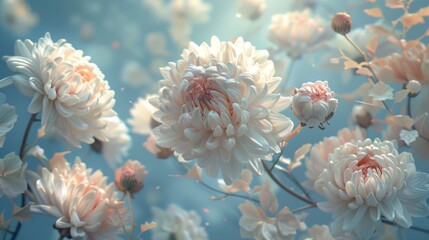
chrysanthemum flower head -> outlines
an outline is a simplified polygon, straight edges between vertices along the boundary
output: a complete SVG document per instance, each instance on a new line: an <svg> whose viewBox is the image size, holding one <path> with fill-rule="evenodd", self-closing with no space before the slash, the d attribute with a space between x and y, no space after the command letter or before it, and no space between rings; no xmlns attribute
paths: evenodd
<svg viewBox="0 0 429 240"><path fill-rule="evenodd" d="M115 102L114 93L110 88L108 82L104 80L104 76L95 64L90 62L90 57L84 56L82 51L75 49L63 39L56 42L52 41L49 32L36 43L28 39L24 41L18 40L15 47L15 56L6 56L5 60L9 68L18 74L0 80L0 88L13 83L22 94L33 98L27 110L33 114L42 112L41 121L42 125L46 126L46 131L53 129L58 129L57 133L73 146L79 147L81 142L92 143L95 137L103 141L107 141L106 135L101 130L107 125L106 118L117 115L112 109Z"/></svg>
<svg viewBox="0 0 429 240"><path fill-rule="evenodd" d="M18 118L17 117L15 107L6 103L6 98L4 94L0 93L0 148L3 147L4 142L6 137L5 136L7 133L11 131L14 126L14 125Z"/></svg>
<svg viewBox="0 0 429 240"><path fill-rule="evenodd" d="M429 196L429 191L427 187L429 182L429 174L417 172L412 155L406 152L398 153L395 142L366 139L355 143L347 143L336 149L329 159L329 163L315 183L315 189L326 198L326 202L318 203L318 207L323 211L333 213L334 219L331 229L334 236L338 236L350 231L360 239L368 239L382 227L382 218L392 221L404 228L409 228L412 224L411 217L423 217L429 215L429 209L427 205L427 200Z"/></svg>
<svg viewBox="0 0 429 240"><path fill-rule="evenodd" d="M185 240L189 239L196 240L204 240L209 239L205 230L201 225L201 219L199 215L194 211L186 211L178 206L171 203L168 208L164 210L157 208L153 208L152 210L157 226L153 231L153 239L162 240L176 239L177 240Z"/></svg>
<svg viewBox="0 0 429 240"><path fill-rule="evenodd" d="M268 52L257 50L248 42L244 42L242 38L238 38L235 42L220 42L217 37L212 37L211 45L190 43L188 49L183 50L182 59L161 69L164 79L160 81L160 90L158 98L154 98L152 102L158 110L153 117L162 124L153 130L160 147L171 148L186 160L197 159L198 165L204 169L209 176L216 177L220 170L227 185L240 176L243 166L248 167L260 173L262 169L260 159L270 160L273 153L281 151L278 142L291 132L293 125L290 119L279 113L289 106L290 99L274 93L280 82L280 78L274 77L274 70L273 63L268 60Z"/></svg>
<svg viewBox="0 0 429 240"><path fill-rule="evenodd" d="M329 89L327 81L317 81L315 82L308 82L303 84L301 88L295 88L295 95L293 96L291 108L295 116L302 124L307 126L311 128L317 126L324 130L323 124L327 122L331 119L335 112L338 104L338 100L334 98L334 92Z"/></svg>
<svg viewBox="0 0 429 240"><path fill-rule="evenodd" d="M85 164L83 164L78 157L71 167L64 157L64 153L58 153L51 159L49 168L42 168L40 175L33 172L30 175L29 186L30 190L28 194L30 198L34 203L31 207L31 211L47 214L56 218L55 227L60 230L63 234L75 239L122 239L119 235L122 231L122 226L127 219L125 215L127 210L124 206L123 202L119 202L114 191L114 187L112 183L106 184L106 178L100 170L92 172L92 169L87 169Z"/></svg>
<svg viewBox="0 0 429 240"><path fill-rule="evenodd" d="M285 51L292 58L299 58L302 54L316 50L323 46L327 41L334 36L334 32L330 29L325 21L319 17L312 17L309 8L302 11L295 11L282 14L276 14L272 16L271 24L269 26L269 30L268 39L278 46L281 49Z"/></svg>

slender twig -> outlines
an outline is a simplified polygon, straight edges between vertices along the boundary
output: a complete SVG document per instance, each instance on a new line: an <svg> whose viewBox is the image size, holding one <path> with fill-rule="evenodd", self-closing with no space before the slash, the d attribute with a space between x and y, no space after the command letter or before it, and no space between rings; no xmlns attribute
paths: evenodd
<svg viewBox="0 0 429 240"><path fill-rule="evenodd" d="M281 188L287 192L291 195L300 200L312 205L316 205L316 202L315 202L308 198L300 195L291 189L280 182L274 175L264 161L262 161L263 166L265 170L272 180Z"/></svg>
<svg viewBox="0 0 429 240"><path fill-rule="evenodd" d="M305 210L317 207L317 205L311 204L312 205L308 205L292 210L291 213L295 213Z"/></svg>
<svg viewBox="0 0 429 240"><path fill-rule="evenodd" d="M132 226L131 229L130 240L133 240L134 238L135 226L136 226L135 222L135 218L133 206L132 202L131 193L128 191L126 191L126 193L128 200L131 213Z"/></svg>
<svg viewBox="0 0 429 240"><path fill-rule="evenodd" d="M197 181L202 185L211 190L218 193L222 194L226 196L236 197L238 198L242 198L247 200L252 201L256 203L260 203L259 201L248 196L240 195L241 194L229 193L225 192L217 189L209 185L203 181L201 180Z"/></svg>
<svg viewBox="0 0 429 240"><path fill-rule="evenodd" d="M427 229L419 227L414 226L410 226L410 228L409 229L425 233L429 234L429 229ZM389 221L385 219L382 219L382 222L389 225L396 226L398 226L393 222Z"/></svg>
<svg viewBox="0 0 429 240"><path fill-rule="evenodd" d="M299 124L298 127L297 127L287 136L280 142L283 144L285 144L286 143L302 130L302 124Z"/></svg>
<svg viewBox="0 0 429 240"><path fill-rule="evenodd" d="M254 199L248 196L233 193L229 193L215 188L206 183L202 180L201 179L196 181L200 183L200 184L213 191L224 195L224 198L229 196L234 197L240 198L255 202L256 203L260 203L259 200ZM174 158L179 165L186 170L189 168L183 163L179 162L179 161L174 155Z"/></svg>
<svg viewBox="0 0 429 240"><path fill-rule="evenodd" d="M25 162L25 149L32 126L36 119L37 115L38 114L32 114L27 124L22 141L20 148L19 156L21 160L21 161ZM17 237L22 226L22 224L19 220L13 232L11 240L15 240ZM26 197L25 193L22 193L21 196L21 207L25 207Z"/></svg>
<svg viewBox="0 0 429 240"><path fill-rule="evenodd" d="M297 179L293 173L291 172L284 172L287 177L302 191L305 196L309 199L311 198L308 192Z"/></svg>
<svg viewBox="0 0 429 240"><path fill-rule="evenodd" d="M368 59L367 55L363 52L361 48L354 43L354 41L349 38L348 35L344 34L345 39L355 48L364 59L366 63L366 68L369 69L372 75L371 79L372 79L373 84L375 84L379 82L379 81L374 71L370 65L369 59ZM385 109L390 113L391 113L391 111L385 101L381 101Z"/></svg>
<svg viewBox="0 0 429 240"><path fill-rule="evenodd" d="M279 154L271 167L270 170L271 172L273 170L280 159L282 155L283 151L281 150Z"/></svg>

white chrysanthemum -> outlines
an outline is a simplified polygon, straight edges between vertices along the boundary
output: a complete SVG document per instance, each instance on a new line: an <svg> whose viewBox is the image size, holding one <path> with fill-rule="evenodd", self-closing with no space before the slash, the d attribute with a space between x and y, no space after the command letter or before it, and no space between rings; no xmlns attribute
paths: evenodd
<svg viewBox="0 0 429 240"><path fill-rule="evenodd" d="M297 119L303 124L311 128L317 126L322 129L324 128L323 124L331 119L335 112L338 104L338 100L334 98L335 94L329 89L327 81L317 81L315 82L308 82L303 84L301 88L295 88L295 95L293 96L291 109Z"/></svg>
<svg viewBox="0 0 429 240"><path fill-rule="evenodd" d="M272 16L271 24L269 26L269 30L268 39L278 46L282 50L286 51L291 58L299 58L304 53L316 50L323 46L329 39L333 37L334 33L323 19L319 17L312 18L310 9L306 9L302 11L295 11L284 14L277 14Z"/></svg>
<svg viewBox="0 0 429 240"><path fill-rule="evenodd" d="M132 132L143 135L148 135L152 133L152 129L160 124L153 119L153 114L158 110L153 105L149 103L150 99L159 97L153 93L152 95L148 95L144 98L139 98L133 105L130 111L131 117L127 122L132 126Z"/></svg>
<svg viewBox="0 0 429 240"><path fill-rule="evenodd" d="M122 162L124 156L125 158L128 154L128 150L131 148L131 144L132 144L130 135L128 133L128 128L125 124L119 117L112 117L108 118L107 125L104 130L108 141L104 142L100 141L97 139L91 146L94 150L101 153L107 161L109 165L113 168Z"/></svg>
<svg viewBox="0 0 429 240"><path fill-rule="evenodd" d="M429 174L417 172L412 155L406 152L398 153L396 146L393 142L367 139L356 143L347 143L336 149L330 157L329 163L315 183L315 189L322 195L327 198L326 202L318 203L318 207L325 212L333 213L334 219L331 228L334 237L350 231L361 239L368 239L382 227L382 218L392 221L402 227L409 228L412 224L411 217L423 217L429 215L429 209L427 205L427 200L429 196Z"/></svg>
<svg viewBox="0 0 429 240"><path fill-rule="evenodd" d="M186 160L198 159L198 164L212 177L216 177L220 169L226 183L230 184L233 179L238 179L244 164L261 173L261 159L271 160L272 154L281 151L278 142L291 132L293 124L290 119L279 113L289 106L290 99L273 93L280 83L280 78L274 76L273 62L269 61L267 51L256 50L249 42L244 42L242 38L238 38L236 42L220 42L217 37L212 37L211 46L205 43L199 46L194 43L190 43L189 48L184 50L181 61L160 69L164 79L160 81L160 96L150 101L160 110L154 114L154 118L162 124L153 130L161 147L171 148Z"/></svg>
<svg viewBox="0 0 429 240"><path fill-rule="evenodd" d="M15 107L6 103L4 102L6 102L4 94L0 93L0 147L4 147L3 146L5 139L5 135L10 131L11 131L14 126L14 125L17 120L17 116L16 114Z"/></svg>
<svg viewBox="0 0 429 240"><path fill-rule="evenodd" d="M123 202L119 202L114 191L114 187L113 183L107 184L105 176L99 170L93 173L91 169L87 169L85 164L83 164L78 157L72 167L64 157L64 153L58 153L51 159L49 169L43 168L39 177L35 172L30 173L32 180L28 182L30 187L29 198L35 203L31 207L31 211L47 214L57 218L55 225L65 236L75 239L123 239L118 235L122 233L122 225L127 210L124 206Z"/></svg>
<svg viewBox="0 0 429 240"><path fill-rule="evenodd" d="M0 3L0 13L2 25L6 28L17 34L25 34L33 27L38 23L38 16L32 10L25 0L2 0Z"/></svg>
<svg viewBox="0 0 429 240"><path fill-rule="evenodd" d="M242 215L239 222L240 226L240 232L242 237L260 240L291 240L296 239L297 230L303 231L306 229L306 225L301 218L296 216L287 209L289 208L284 208L277 213L276 217L268 217L263 209L260 208L249 202L239 205Z"/></svg>
<svg viewBox="0 0 429 240"><path fill-rule="evenodd" d="M204 228L200 226L201 224L201 220L199 216L195 211L191 211L187 212L176 205L172 204L165 211L161 209L157 208L152 209L155 218L154 220L157 224L156 228L151 231L153 231L152 238L154 240L168 240L172 239L179 240L203 240L208 239L207 233Z"/></svg>
<svg viewBox="0 0 429 240"><path fill-rule="evenodd" d="M10 198L13 198L27 190L27 183L24 177L26 166L21 160L18 155L12 152L3 157L5 158L0 158L0 197L6 196Z"/></svg>
<svg viewBox="0 0 429 240"><path fill-rule="evenodd" d="M336 148L348 142L352 142L353 143L365 139L365 132L358 128L352 130L345 128L338 131L337 136L328 137L323 139L323 141L313 145L310 151L309 156L305 158L305 163L307 170L305 174L308 179L304 184L307 187L311 189L314 188L314 183L322 172L324 168L328 167L329 159L329 154L333 153Z"/></svg>
<svg viewBox="0 0 429 240"><path fill-rule="evenodd" d="M237 3L237 10L238 14L237 16L246 18L251 20L255 20L259 18L264 12L267 8L265 0L239 0Z"/></svg>
<svg viewBox="0 0 429 240"><path fill-rule="evenodd" d="M39 39L38 43L34 43L30 40L17 40L15 48L15 56L9 56L5 57L8 67L18 74L0 80L0 87L13 83L25 95L33 98L27 110L33 114L42 112L41 123L46 126L46 130L57 129L57 133L74 146L79 147L81 142L92 143L95 137L106 142L107 138L102 130L106 125L106 117L117 115L112 109L115 102L114 93L109 87L108 82L104 80L104 76L95 64L89 62L90 57L84 57L82 51L74 49L71 45L63 40L53 42L48 32L44 37Z"/></svg>

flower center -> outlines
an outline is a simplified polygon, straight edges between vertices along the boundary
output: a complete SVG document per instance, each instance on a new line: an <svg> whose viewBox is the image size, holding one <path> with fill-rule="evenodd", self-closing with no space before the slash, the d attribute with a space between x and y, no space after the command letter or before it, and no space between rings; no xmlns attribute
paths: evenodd
<svg viewBox="0 0 429 240"><path fill-rule="evenodd" d="M232 104L227 94L217 82L209 79L206 77L202 78L198 77L190 80L189 85L186 90L186 107L188 112L192 112L196 108L200 108L203 115L205 110L217 112L219 114L226 111L232 114L233 111Z"/></svg>
<svg viewBox="0 0 429 240"><path fill-rule="evenodd" d="M365 156L360 160L359 160L354 169L354 171L358 171L361 170L364 177L366 177L368 173L368 169L371 169L376 171L379 176L381 176L382 172L382 168L378 162L374 159L372 154L370 153Z"/></svg>
<svg viewBox="0 0 429 240"><path fill-rule="evenodd" d="M94 68L88 65L80 65L76 67L74 71L81 76L81 80L85 82L89 82L95 78L96 76L97 75L93 73Z"/></svg>

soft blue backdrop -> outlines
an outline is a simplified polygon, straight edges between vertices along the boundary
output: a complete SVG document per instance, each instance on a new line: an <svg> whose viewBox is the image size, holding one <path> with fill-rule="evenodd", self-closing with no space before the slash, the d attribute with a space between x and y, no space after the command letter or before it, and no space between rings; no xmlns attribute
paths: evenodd
<svg viewBox="0 0 429 240"><path fill-rule="evenodd" d="M148 67L153 59L145 47L145 36L151 32L162 32L168 36L168 24L158 19L139 0L42 0L28 0L29 5L39 16L39 24L24 36L18 36L0 27L0 55L12 55L14 43L17 38L28 38L35 41L49 31L53 39L65 38L78 49L82 49L86 54L91 56L104 73L111 86L116 92L116 110L122 119L130 118L129 109L137 98L153 91L149 87L143 88L130 87L121 81L121 70L126 60L135 60ZM138 224L152 220L151 206L164 208L171 203L176 203L185 209L197 211L201 216L211 239L240 239L238 220L241 214L236 206L244 200L229 198L224 201L211 201L210 196L219 196L190 179L179 179L168 176L183 173L178 164L171 160L158 160L141 147L145 137L132 134L133 146L129 153L129 158L139 160L147 167L149 174L143 191L137 195L134 201ZM234 36L242 36L260 49L266 48L272 45L266 40L268 26L271 14L288 12L291 0L267 0L268 9L261 19L253 23L236 17L235 0L207 0L213 5L209 23L194 25L191 39L196 42L209 41L212 35L216 35L222 40L229 40ZM354 76L348 84L340 80L343 75L342 71L325 70L321 67L320 54L313 54L296 61L288 87L297 86L306 81L328 80L332 89L339 93L350 92L365 79ZM285 149L285 155L291 158L296 149L303 144L319 142L325 136L335 135L340 128L348 126L351 104L341 100L338 109L330 125L324 131L317 129L304 129L299 136L293 139ZM30 100L18 93L13 86L0 90L6 94L9 103L17 107L18 120L13 131L8 134L4 148L0 149L0 157L12 151L18 151L26 123L30 115L26 110ZM352 15L354 26L362 26L375 20L364 15L360 4L365 1L321 0L317 2L327 2L317 7L317 13L327 19L337 11L347 11ZM19 239L58 239L58 233L54 232L52 226L55 219L45 216L37 215L30 221L24 223ZM94 169L101 169L112 181L114 170L108 167L101 156L91 153L85 162ZM45 150L49 158L53 153L72 149L66 145L54 140L45 139L39 143ZM308 212L307 225L328 223L330 216L314 209ZM282 205L292 209L304 205L279 190L277 195ZM170 40L167 46L170 52L168 56L164 57L165 61L175 61L180 58L181 49ZM83 39L80 34L82 22L91 22L94 27L93 37L89 40ZM71 162L75 156L84 156L88 151L88 145L75 150L67 156ZM4 62L0 60L0 79L11 74ZM422 239L426 236L414 231L405 231L406 238ZM5 199L0 199L0 209L6 209L6 213L10 216L10 206ZM29 169L35 170L38 162L35 158L28 158ZM428 162L420 159L417 163L418 168L429 170ZM415 221L416 225L429 227L428 218ZM115 49L111 48L112 41L119 41L122 47ZM153 87L161 75L152 72ZM303 169L297 169L299 180L304 180ZM428 5L427 0L417 0L419 6ZM36 138L34 128L30 138L30 143ZM146 233L141 236L145 239L150 238L150 233ZM215 181L207 179L211 184L216 185ZM208 213L203 212L204 208L210 209ZM130 42L131 46L127 47L125 42Z"/></svg>

